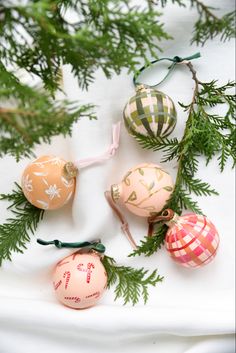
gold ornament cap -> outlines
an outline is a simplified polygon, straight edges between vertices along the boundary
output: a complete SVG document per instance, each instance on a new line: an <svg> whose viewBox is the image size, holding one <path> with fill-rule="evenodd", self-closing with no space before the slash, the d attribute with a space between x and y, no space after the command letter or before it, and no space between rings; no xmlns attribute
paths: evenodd
<svg viewBox="0 0 236 353"><path fill-rule="evenodd" d="M64 166L63 170L65 178L68 180L70 180L76 177L78 173L78 168L71 162L67 162Z"/></svg>
<svg viewBox="0 0 236 353"><path fill-rule="evenodd" d="M113 184L111 187L111 196L114 202L116 202L120 199L122 191L122 187L121 184Z"/></svg>

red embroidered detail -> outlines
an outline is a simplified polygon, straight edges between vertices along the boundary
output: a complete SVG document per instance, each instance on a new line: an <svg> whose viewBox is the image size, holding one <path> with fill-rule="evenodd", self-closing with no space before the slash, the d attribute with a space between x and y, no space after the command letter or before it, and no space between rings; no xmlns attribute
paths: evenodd
<svg viewBox="0 0 236 353"><path fill-rule="evenodd" d="M82 300L78 297L76 296L72 296L70 297L69 295L68 297L64 297L65 300L70 300L76 302L74 303L78 303Z"/></svg>
<svg viewBox="0 0 236 353"><path fill-rule="evenodd" d="M85 269L81 268L85 265L83 264L78 264L77 268L78 270L83 272L87 272L87 276L86 281L87 283L91 283L90 282L91 277L92 269L96 268L95 267L93 263L88 263L87 265L87 269Z"/></svg>
<svg viewBox="0 0 236 353"><path fill-rule="evenodd" d="M87 298L85 299L94 297L96 298L99 298L100 294L100 292L98 291L94 293L85 297Z"/></svg>
<svg viewBox="0 0 236 353"><path fill-rule="evenodd" d="M67 289L70 279L71 275L70 271L65 271L64 276L63 274L63 278L66 278L65 285L65 289Z"/></svg>
<svg viewBox="0 0 236 353"><path fill-rule="evenodd" d="M54 281L53 283L54 289L57 290L58 288L62 283L61 279L60 281L56 283Z"/></svg>
<svg viewBox="0 0 236 353"><path fill-rule="evenodd" d="M58 267L62 267L61 266L66 264L70 262L71 261L65 261L64 263L62 259L57 265Z"/></svg>

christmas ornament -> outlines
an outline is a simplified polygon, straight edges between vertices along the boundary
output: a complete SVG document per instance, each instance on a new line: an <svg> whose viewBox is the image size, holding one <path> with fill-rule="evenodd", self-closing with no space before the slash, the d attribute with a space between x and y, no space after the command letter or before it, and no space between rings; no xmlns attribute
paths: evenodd
<svg viewBox="0 0 236 353"><path fill-rule="evenodd" d="M128 171L120 184L115 184L111 186L111 191L104 193L109 203L120 219L123 225L123 230L126 234L134 247L136 247L135 243L130 234L127 223L123 216L116 206L115 204L119 201L123 205L131 212L142 217L149 217L155 215L161 211L170 197L173 190L173 182L170 175L158 165L150 163L143 163L134 167Z"/></svg>
<svg viewBox="0 0 236 353"><path fill-rule="evenodd" d="M55 244L59 248L63 247L76 248L83 248L85 252L79 250L58 262L54 270L53 277L53 285L56 297L62 304L75 309L82 309L90 307L96 304L98 300L102 297L107 285L107 273L101 261L101 255L105 252L105 248L101 243L97 241L90 243L91 242L75 243L63 243L57 240L46 242L38 238L37 242L43 245Z"/></svg>
<svg viewBox="0 0 236 353"><path fill-rule="evenodd" d="M105 255L105 246L98 240L91 242L87 242L65 243L58 240L48 241L37 239L37 242L42 245L54 245L58 248L75 248L80 249L58 262L54 270L53 279L53 285L56 297L63 304L74 309L82 309L90 307L96 304L106 289L116 284L115 293L115 300L123 296L124 304L130 303L134 305L138 303L140 297L143 297L145 304L148 298L148 293L147 289L149 285L154 286L163 279L155 269L151 274L143 268L139 269L135 269L129 266L117 266L114 259Z"/></svg>
<svg viewBox="0 0 236 353"><path fill-rule="evenodd" d="M142 217L148 217L161 211L169 198L173 189L173 182L171 177L168 172L164 170L158 165L150 163L142 163L130 169L126 174L120 184L115 184L111 186L111 195L114 202L120 201L131 212Z"/></svg>
<svg viewBox="0 0 236 353"><path fill-rule="evenodd" d="M173 58L163 58L152 61L148 66L146 65L139 69L136 73L133 80L136 90L136 94L129 99L125 106L123 113L124 122L127 129L130 134L136 136L143 136L153 138L159 137L164 138L171 134L176 125L177 117L176 109L173 100L168 95L156 89L156 87L162 83L166 79L177 64L185 62L192 59L198 58L201 54L197 53L189 57L181 58L177 56ZM172 63L166 75L160 82L153 86L147 85L137 81L139 74L153 64L164 60L171 61Z"/></svg>
<svg viewBox="0 0 236 353"><path fill-rule="evenodd" d="M42 209L51 210L59 208L66 204L71 198L75 190L75 178L77 174L77 168L70 163L58 157L50 156L42 156L29 164L26 168L23 174L21 183L23 192L28 201L35 206Z"/></svg>
<svg viewBox="0 0 236 353"><path fill-rule="evenodd" d="M48 210L52 210L57 209L63 206L73 197L75 190L76 178L79 169L83 168L95 163L107 160L113 156L119 145L120 123L113 126L113 141L107 152L98 157L85 159L80 161L68 162L59 157L53 156L43 156L30 163L26 168L23 173L21 185L22 185L22 190L27 200L32 204L38 208Z"/></svg>
<svg viewBox="0 0 236 353"><path fill-rule="evenodd" d="M95 253L83 254L76 252L75 253L61 260L56 266L53 277L53 285L57 299L65 305L77 309L87 308L96 304L96 303L101 297L106 288L107 282L107 275L104 267L100 260L100 256Z"/></svg>
<svg viewBox="0 0 236 353"><path fill-rule="evenodd" d="M138 85L136 88L136 94L130 98L125 107L123 115L126 128L130 134L138 134L151 137L166 137L171 134L175 127L177 119L176 110L172 99L167 95L157 90L145 85Z"/></svg>
<svg viewBox="0 0 236 353"><path fill-rule="evenodd" d="M150 226L149 231L150 237L152 234L153 223L163 221L169 228L167 231L165 239L165 246L171 257L177 263L190 268L196 268L207 264L213 260L216 254L219 244L219 235L213 223L205 216L192 213L181 216L179 216L170 209L166 209L161 216L157 216L149 219Z"/></svg>

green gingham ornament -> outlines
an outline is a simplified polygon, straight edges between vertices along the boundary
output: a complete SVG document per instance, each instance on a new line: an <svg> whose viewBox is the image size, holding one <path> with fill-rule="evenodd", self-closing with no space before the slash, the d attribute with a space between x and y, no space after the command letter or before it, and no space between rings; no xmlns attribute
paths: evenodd
<svg viewBox="0 0 236 353"><path fill-rule="evenodd" d="M176 125L177 117L176 109L173 101L169 96L155 88L155 87L163 82L169 75L178 63L182 63L186 61L200 57L200 53L195 54L185 58L181 58L177 56L173 58L163 58L152 61L149 66L144 66L138 70L134 77L133 81L136 88L136 94L132 97L129 100L125 106L123 114L125 126L131 135L137 135L148 136L152 138L160 137L164 138L171 134ZM172 62L171 66L168 68L168 72L164 79L154 86L145 85L136 81L139 74L151 65L162 60L167 60Z"/></svg>
<svg viewBox="0 0 236 353"><path fill-rule="evenodd" d="M172 132L175 127L177 119L176 109L172 100L169 96L159 91L144 85L138 85L136 88L136 94L129 99L124 109L124 122L128 131L131 135L137 133L145 136L156 137L166 137Z"/></svg>

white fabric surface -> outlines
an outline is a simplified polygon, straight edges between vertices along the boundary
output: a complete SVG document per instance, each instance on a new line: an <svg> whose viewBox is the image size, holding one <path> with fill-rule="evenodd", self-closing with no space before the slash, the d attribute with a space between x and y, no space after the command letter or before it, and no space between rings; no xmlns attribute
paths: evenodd
<svg viewBox="0 0 236 353"><path fill-rule="evenodd" d="M127 258L132 249L121 231L119 223L104 199L103 193L113 182L119 182L128 168L140 162L151 162L158 163L161 157L161 152L143 151L122 127L121 146L114 159L104 164L83 169L78 179L76 193L73 203L58 211L48 212L24 254L14 254L12 262L5 262L0 271L0 353L56 352L61 353L127 352L212 353L234 353L234 309L234 174L229 165L221 175L215 160L206 168L202 160L200 164L199 176L208 181L220 192L220 196L198 198L201 207L218 229L221 237L221 242L218 254L212 263L203 268L192 271L175 265L163 249L150 258L141 257ZM108 290L97 306L88 310L76 311L62 306L55 300L51 284L51 272L56 262L70 252L70 250L58 250L53 247L41 247L36 242L36 236L46 240L56 238L66 241L91 240L100 236L107 249L107 254L116 258L119 263L158 269L165 278L164 282L151 290L148 305L144 306L140 303L137 307L123 306L121 302L113 303L113 292ZM86 93L80 90L68 67L66 67L64 85L70 99L97 104L98 121L91 121L84 119L74 126L72 138L55 137L51 145L43 145L36 148L36 155L55 154L69 160L74 160L96 155L105 151L111 140L111 125L121 119L124 105L129 97L134 94L131 76L124 70L119 77L115 76L110 80L105 79L101 72L97 72L95 81ZM233 41L222 43L216 38L200 48L202 58L194 61L200 80L207 81L217 77L221 83L233 78L234 70ZM188 46L195 13L170 5L165 10L164 20L168 31L175 37L175 41L162 42L162 46L165 56L184 56L192 54L200 49L194 46ZM193 87L191 75L186 68L181 66L172 75L160 88L172 97L178 107L178 123L173 136L181 137L186 116L176 103L179 101L187 103L191 98ZM3 157L0 162L1 177L0 192L10 192L14 181L20 181L21 173L29 160L21 160L17 165L12 157ZM145 235L146 225L144 220L126 213L133 233L138 242ZM155 83L159 77L161 65L152 69L145 77L146 83ZM0 202L0 222L4 221L8 215L5 202ZM176 163L169 163L164 166L175 178L176 172ZM224 1L224 13L233 6L232 1ZM207 1L216 6L222 7L222 1Z"/></svg>

